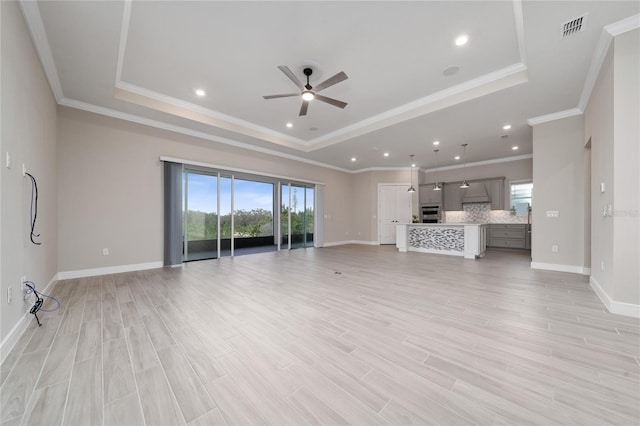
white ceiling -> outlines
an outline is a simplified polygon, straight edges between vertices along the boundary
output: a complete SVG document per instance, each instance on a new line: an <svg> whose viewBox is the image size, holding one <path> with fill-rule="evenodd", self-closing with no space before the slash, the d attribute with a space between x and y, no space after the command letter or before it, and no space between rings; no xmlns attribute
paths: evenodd
<svg viewBox="0 0 640 426"><path fill-rule="evenodd" d="M640 3L633 1L553 1L417 1L357 2L135 1L21 1L21 6L58 103L227 143L321 163L346 170L408 166L410 153L423 169L460 164L452 158L461 152L461 143L468 143L466 161L475 162L532 154L532 132L527 120L551 114L573 114L581 112L611 35L639 26ZM313 67L312 86L343 70L350 78L325 90L322 94L349 103L344 110L313 100L306 117L298 117L301 101L298 97L264 100L263 95L297 92L295 85L276 67L285 64L303 81L302 68ZM561 23L587 13L585 30L561 40ZM454 45L456 35L469 34L469 43L461 48ZM442 71L451 66L460 67L457 74L445 77ZM438 163L433 152L433 140L441 141ZM202 87L208 94L200 99L193 91ZM501 129L506 123L513 125L509 132Z"/></svg>

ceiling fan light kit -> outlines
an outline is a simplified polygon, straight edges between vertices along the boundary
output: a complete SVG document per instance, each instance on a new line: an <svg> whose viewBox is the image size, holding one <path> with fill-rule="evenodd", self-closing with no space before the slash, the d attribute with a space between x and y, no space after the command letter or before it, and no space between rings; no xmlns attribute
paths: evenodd
<svg viewBox="0 0 640 426"><path fill-rule="evenodd" d="M343 109L347 106L346 102L341 101L321 95L317 93L323 90L347 79L348 77L344 72L340 72L331 77L314 87L309 84L309 79L313 72L312 68L308 67L304 68L303 72L307 80L304 85L287 66L282 65L277 67L301 90L301 93L280 94L263 96L264 99L270 99L300 96L303 102L298 116L306 116L309 102L315 99Z"/></svg>

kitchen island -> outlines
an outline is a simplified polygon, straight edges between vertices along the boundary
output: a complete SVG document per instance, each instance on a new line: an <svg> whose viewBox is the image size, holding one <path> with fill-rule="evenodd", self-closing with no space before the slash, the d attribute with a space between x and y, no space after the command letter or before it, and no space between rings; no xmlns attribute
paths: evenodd
<svg viewBox="0 0 640 426"><path fill-rule="evenodd" d="M475 259L484 256L486 247L487 224L455 223L413 223L411 224L400 224L396 226L396 245L400 252L413 251L417 252L463 256L468 259Z"/></svg>

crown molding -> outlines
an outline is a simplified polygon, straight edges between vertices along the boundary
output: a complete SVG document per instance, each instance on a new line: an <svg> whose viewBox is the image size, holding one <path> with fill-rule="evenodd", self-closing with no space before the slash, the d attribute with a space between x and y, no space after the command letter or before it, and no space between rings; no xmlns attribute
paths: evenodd
<svg viewBox="0 0 640 426"><path fill-rule="evenodd" d="M122 70L124 61L124 57L125 53L129 30L132 4L132 0L124 0L124 6L121 27L119 44L117 60L115 83L116 87L121 80Z"/></svg>
<svg viewBox="0 0 640 426"><path fill-rule="evenodd" d="M411 167L408 166L404 167L370 167L351 171L351 173L355 174L372 171L406 171ZM416 170L421 170L418 168L412 168Z"/></svg>
<svg viewBox="0 0 640 426"><path fill-rule="evenodd" d="M481 161L471 163L467 163L464 165L457 165L447 166L429 169L420 169L421 172L428 173L457 169L461 169L465 167L469 167L478 166L508 162L532 159L534 154L525 154L521 155Z"/></svg>
<svg viewBox="0 0 640 426"><path fill-rule="evenodd" d="M190 120L242 134L301 151L308 151L304 146L308 144L302 140L228 115L217 112L207 108L126 82L116 81L115 97L119 99Z"/></svg>
<svg viewBox="0 0 640 426"><path fill-rule="evenodd" d="M56 67L46 33L39 10L37 1L19 0L19 5L28 28L33 40L39 58L52 91L57 102L64 98L63 90Z"/></svg>
<svg viewBox="0 0 640 426"><path fill-rule="evenodd" d="M524 21L522 7L522 0L513 0L514 15L514 19L516 30L516 34L518 43L518 47L520 56L520 61L523 65L527 65L526 53L526 49L524 29Z"/></svg>
<svg viewBox="0 0 640 426"><path fill-rule="evenodd" d="M402 122L457 104L529 81L525 64L517 63L507 67L465 82L384 112L309 141L309 143L313 150L322 148Z"/></svg>
<svg viewBox="0 0 640 426"><path fill-rule="evenodd" d="M211 141L239 148L262 153L296 161L316 166L334 170L346 173L354 173L350 170L320 162L266 148L260 147L226 138L216 136L206 133L142 117L136 115L110 109L67 98L63 98L59 103L60 105L114 118L168 131Z"/></svg>
<svg viewBox="0 0 640 426"><path fill-rule="evenodd" d="M548 122L566 118L574 116L583 114L583 110L578 108L573 108L566 110L557 112L549 114L528 119L527 122L530 126L532 126Z"/></svg>
<svg viewBox="0 0 640 426"><path fill-rule="evenodd" d="M636 14L616 22L608 25L603 28L614 37L629 31L640 28L640 14Z"/></svg>

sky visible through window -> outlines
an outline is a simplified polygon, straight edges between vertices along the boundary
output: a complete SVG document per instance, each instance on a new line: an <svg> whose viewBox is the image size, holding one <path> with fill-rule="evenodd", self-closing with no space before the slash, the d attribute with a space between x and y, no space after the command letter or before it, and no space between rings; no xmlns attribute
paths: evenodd
<svg viewBox="0 0 640 426"><path fill-rule="evenodd" d="M235 187L235 209L249 211L255 209L262 209L270 211L273 209L273 185L269 183L258 182L236 179L234 183ZM216 211L217 177L203 174L188 173L188 210L206 212L208 213ZM229 214L231 209L231 179L222 177L220 181L221 185L220 198L220 207L222 215Z"/></svg>

